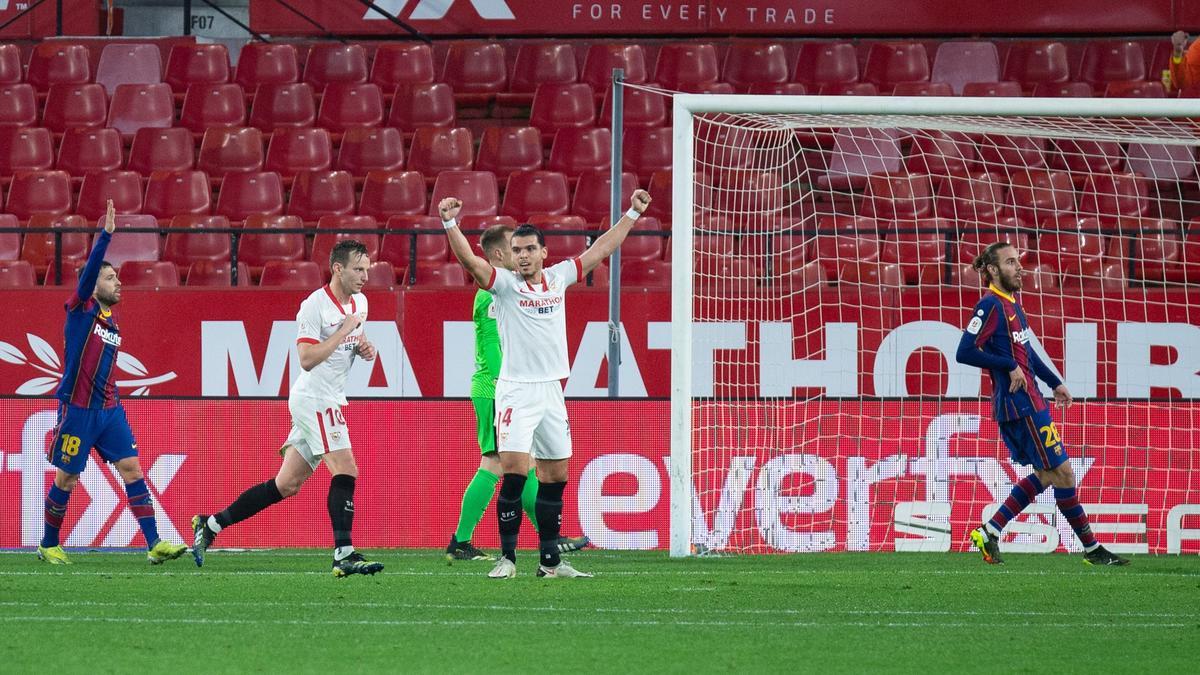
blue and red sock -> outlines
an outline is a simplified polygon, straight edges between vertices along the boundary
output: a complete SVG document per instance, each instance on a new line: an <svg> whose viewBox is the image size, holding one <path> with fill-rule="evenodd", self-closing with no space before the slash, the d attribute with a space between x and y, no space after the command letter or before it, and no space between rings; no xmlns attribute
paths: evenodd
<svg viewBox="0 0 1200 675"><path fill-rule="evenodd" d="M1054 487L1054 493L1059 510L1068 521L1082 544L1085 550L1090 551L1096 548L1098 544L1091 530L1088 517L1077 497L1075 488L1064 488Z"/></svg>
<svg viewBox="0 0 1200 675"><path fill-rule="evenodd" d="M132 513L137 520L146 540L147 547L152 548L159 541L153 504L145 480L141 479L125 485L129 505Z"/></svg>
<svg viewBox="0 0 1200 675"><path fill-rule="evenodd" d="M61 489L53 483L48 492L45 502L45 519L44 532L41 544L42 548L51 548L59 545L60 532L67 508L68 501L71 493Z"/></svg>
<svg viewBox="0 0 1200 675"><path fill-rule="evenodd" d="M1030 474L1014 485L1009 496L986 524L987 528L992 535L998 539L1007 523L1023 511L1045 488L1035 474Z"/></svg>

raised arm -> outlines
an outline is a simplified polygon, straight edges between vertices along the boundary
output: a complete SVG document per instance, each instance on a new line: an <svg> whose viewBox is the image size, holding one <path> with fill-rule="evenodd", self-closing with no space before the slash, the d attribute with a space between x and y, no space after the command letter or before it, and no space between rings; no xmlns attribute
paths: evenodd
<svg viewBox="0 0 1200 675"><path fill-rule="evenodd" d="M631 198L631 208L607 231L596 240L580 257L581 264L584 275L588 274L619 248L633 227L636 220L646 209L650 203L651 199L650 195L644 190L636 190Z"/></svg>
<svg viewBox="0 0 1200 675"><path fill-rule="evenodd" d="M450 248L460 263L481 288L488 288L495 273L494 268L482 257L475 255L466 237L458 227L456 218L462 207L462 202L456 198L448 197L440 201L438 207L446 232Z"/></svg>
<svg viewBox="0 0 1200 675"><path fill-rule="evenodd" d="M76 295L80 303L85 302L92 297L106 251L115 230L115 210L112 200L107 200L106 213L103 222L103 229L96 237L91 251L84 267L79 277Z"/></svg>

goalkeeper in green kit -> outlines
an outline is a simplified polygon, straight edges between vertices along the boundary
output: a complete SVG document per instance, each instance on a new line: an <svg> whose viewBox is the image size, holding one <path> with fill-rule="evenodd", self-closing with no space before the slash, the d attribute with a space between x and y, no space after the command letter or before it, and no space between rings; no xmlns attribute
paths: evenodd
<svg viewBox="0 0 1200 675"><path fill-rule="evenodd" d="M501 468L496 445L494 399L495 382L500 370L502 354L492 294L480 288L474 299L472 314L474 324L476 369L472 378L470 396L476 415L478 443L482 455L479 468L464 492L458 525L446 549L446 560L494 560L471 543L473 533L491 501L500 479ZM494 268L513 269L510 242L513 228L506 225L497 225L485 230L480 239L480 246L486 258ZM538 485L532 465L521 498L523 509L536 529L535 505ZM558 548L561 553L581 550L591 544L586 536L559 538Z"/></svg>

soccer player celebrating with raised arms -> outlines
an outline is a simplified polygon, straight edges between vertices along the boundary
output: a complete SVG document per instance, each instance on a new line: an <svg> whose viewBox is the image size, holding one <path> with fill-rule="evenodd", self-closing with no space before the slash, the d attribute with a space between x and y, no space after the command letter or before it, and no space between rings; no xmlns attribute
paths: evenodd
<svg viewBox="0 0 1200 675"><path fill-rule="evenodd" d="M956 361L988 370L992 382L993 413L1014 462L1033 467L1033 472L1018 482L1008 497L991 519L970 533L970 539L988 564L1003 564L998 549L1004 527L1048 487L1052 486L1059 510L1068 521L1085 549L1084 562L1093 565L1126 565L1129 561L1108 551L1096 541L1084 509L1077 498L1075 477L1046 402L1037 390L1035 375L1052 388L1056 404L1066 409L1074 400L1056 373L1043 362L1034 347L1036 340L1017 298L1022 285L1022 271L1016 248L1005 242L996 242L985 248L972 265L989 284L988 293L977 303L959 344Z"/></svg>
<svg viewBox="0 0 1200 675"><path fill-rule="evenodd" d="M284 459L275 478L247 489L223 511L212 515L196 515L192 521L194 536L193 555L198 566L203 565L205 553L220 531L254 515L285 498L295 495L323 460L332 475L327 503L334 541L333 575L340 578L355 574L374 574L384 569L381 563L368 561L353 548L351 535L354 513L353 498L358 471L342 409L347 403L344 392L346 380L356 355L370 361L376 357L376 349L366 338L363 327L368 311L367 298L360 292L367 280L369 263L366 246L349 238L336 243L330 254L331 283L311 293L301 304L297 316L299 361L303 371L290 389L288 405L292 420L291 432L280 451Z"/></svg>
<svg viewBox="0 0 1200 675"><path fill-rule="evenodd" d="M65 343L63 377L56 393L59 400L58 421L47 457L56 468L54 480L46 498L44 536L36 552L40 559L53 564L72 564L59 543L60 530L71 494L87 464L91 449L95 448L101 458L115 465L124 483L130 510L137 520L148 547L148 561L156 565L180 557L187 550L185 545L164 541L158 536L154 506L139 462L137 448L125 411L119 400L113 372L122 338L112 308L121 300L121 284L112 265L103 259L115 229L115 213L113 202L108 200L102 230L96 237L74 294L66 304Z"/></svg>
<svg viewBox="0 0 1200 675"><path fill-rule="evenodd" d="M511 241L515 270L497 269L487 260L476 255L455 221L463 203L452 196L441 201L438 206L453 253L476 282L494 296L499 332L504 355L495 389L495 411L501 468L504 473L497 508L502 556L488 576L502 579L516 576L516 546L520 525L521 496L526 480L527 455L535 459L539 484L534 511L539 525L540 559L537 576L554 578L591 577L561 560L558 544L571 443L561 381L570 373L566 342L565 293L568 287L584 278L619 247L650 202L650 194L638 189L632 196L630 210L579 257L542 269L547 253L541 231L527 224L514 230Z"/></svg>

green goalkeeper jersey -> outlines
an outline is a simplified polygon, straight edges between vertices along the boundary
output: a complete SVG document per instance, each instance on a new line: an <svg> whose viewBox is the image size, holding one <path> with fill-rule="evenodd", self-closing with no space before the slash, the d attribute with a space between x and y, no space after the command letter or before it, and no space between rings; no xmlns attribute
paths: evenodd
<svg viewBox="0 0 1200 675"><path fill-rule="evenodd" d="M472 377L470 394L471 398L495 398L495 383L500 370L502 354L492 294L480 288L476 294L473 305L473 314L475 342L475 372Z"/></svg>

